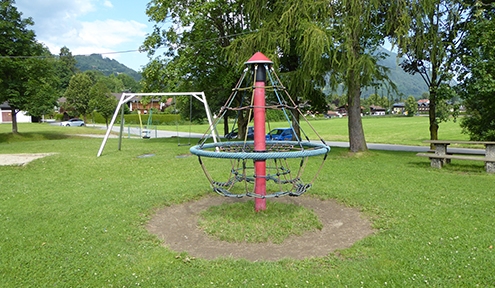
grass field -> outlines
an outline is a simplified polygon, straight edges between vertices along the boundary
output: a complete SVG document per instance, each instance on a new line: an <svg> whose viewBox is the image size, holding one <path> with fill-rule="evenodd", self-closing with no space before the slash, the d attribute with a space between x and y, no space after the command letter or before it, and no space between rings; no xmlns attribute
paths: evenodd
<svg viewBox="0 0 495 288"><path fill-rule="evenodd" d="M358 242L351 247L319 258L299 261L289 259L273 262L249 262L244 260L222 259L211 261L185 258L163 246L156 236L148 234L144 226L157 208L196 199L212 193L195 157L176 157L188 153L190 147L177 145L177 139L123 139L123 151L117 151L117 139L110 139L102 157L95 158L102 139L72 136L74 134L103 133L92 128L61 127L38 124L19 124L20 136L10 135L10 124L1 124L0 129L0 153L30 153L55 152L59 154L34 161L26 166L0 166L0 287L275 287L412 287L429 285L439 287L495 287L495 265L493 219L495 175L487 174L481 163L465 161L451 164L440 170L431 168L428 160L407 152L372 151L352 156L345 149L333 148L314 186L307 194L324 199L333 198L348 206L356 207L373 223L376 233ZM363 118L368 142L419 145L428 135L426 117L407 118ZM346 122L340 118L312 122L326 141L346 140ZM440 127L440 139L467 139L454 122ZM218 166L229 169L228 164L218 160ZM137 156L152 153L155 157L141 158ZM192 126L201 133L202 127Z"/></svg>
<svg viewBox="0 0 495 288"><path fill-rule="evenodd" d="M383 143L392 144L415 145L415 146L424 145L421 141L429 139L429 128L428 117L375 117L364 117L362 118L366 141L369 143ZM324 140L329 141L348 141L348 135L347 118L343 118L321 119L315 120L311 118L310 123ZM459 140L470 140L466 134L462 134L459 122L449 121L440 124L439 133L439 139ZM184 125L179 127L180 131L191 131L197 133L205 133L208 129L208 125L194 125L190 126ZM312 131L305 122L301 121L303 129L308 135L310 139L315 139L316 135ZM267 123L267 130L271 128L288 127L286 122ZM169 124L169 126L161 126L160 129L167 130L174 130L178 128ZM223 134L222 127L218 126L219 133Z"/></svg>

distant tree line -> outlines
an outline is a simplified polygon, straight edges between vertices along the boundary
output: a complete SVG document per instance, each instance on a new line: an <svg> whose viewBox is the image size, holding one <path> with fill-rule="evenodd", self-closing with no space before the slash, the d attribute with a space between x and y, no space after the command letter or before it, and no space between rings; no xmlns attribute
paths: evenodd
<svg viewBox="0 0 495 288"><path fill-rule="evenodd" d="M125 74L132 77L138 83L142 78L141 74L126 66L113 59L108 58L104 58L99 54L92 54L88 56L82 55L75 55L76 67L81 71L94 70L102 72L106 76L114 75Z"/></svg>

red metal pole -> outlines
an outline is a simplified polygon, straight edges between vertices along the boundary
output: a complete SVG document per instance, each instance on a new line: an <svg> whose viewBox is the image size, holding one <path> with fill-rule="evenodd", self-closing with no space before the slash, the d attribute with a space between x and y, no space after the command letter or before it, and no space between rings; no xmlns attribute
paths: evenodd
<svg viewBox="0 0 495 288"><path fill-rule="evenodd" d="M266 152L265 127L265 93L266 71L265 64L271 65L273 62L261 53L257 51L245 64L252 65L255 70L256 79L255 80L253 108L254 122L254 152ZM254 192L259 196L255 200L255 212L266 210L266 199L262 196L266 195L266 160L256 160L254 164L255 180L255 188Z"/></svg>
<svg viewBox="0 0 495 288"><path fill-rule="evenodd" d="M254 152L262 152L266 151L265 130L265 87L265 81L255 81L254 100L254 106L253 110L254 116ZM255 174L255 194L262 196L266 195L266 160L258 160L254 162ZM255 211L257 212L262 210L266 210L266 198L255 198ZM258 73L260 69L258 66Z"/></svg>

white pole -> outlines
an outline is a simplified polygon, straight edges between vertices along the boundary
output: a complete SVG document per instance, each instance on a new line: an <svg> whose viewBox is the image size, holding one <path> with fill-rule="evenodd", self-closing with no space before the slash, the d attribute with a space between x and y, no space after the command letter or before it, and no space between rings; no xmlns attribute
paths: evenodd
<svg viewBox="0 0 495 288"><path fill-rule="evenodd" d="M97 157L100 157L107 141L114 124L117 116L119 112L122 105L128 101L134 97L135 96L132 96L126 101L125 97L128 95L125 93L123 93L119 102L117 106L111 121L108 127L105 135L99 150L97 154Z"/></svg>
<svg viewBox="0 0 495 288"><path fill-rule="evenodd" d="M213 125L213 117L212 117L210 109L205 96L204 92L201 93L202 97L206 112L209 124L213 139L214 143L217 143L217 139L216 130L214 126Z"/></svg>

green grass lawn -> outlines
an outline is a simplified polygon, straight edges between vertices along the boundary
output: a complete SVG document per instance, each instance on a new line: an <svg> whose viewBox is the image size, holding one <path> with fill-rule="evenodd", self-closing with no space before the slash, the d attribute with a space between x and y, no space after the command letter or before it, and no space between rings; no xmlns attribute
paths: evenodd
<svg viewBox="0 0 495 288"><path fill-rule="evenodd" d="M486 173L481 163L466 161L453 163L440 170L431 168L428 160L406 152L372 151L351 156L345 149L333 148L314 186L307 194L324 199L333 198L348 206L357 207L372 221L376 233L358 242L351 247L316 259L298 260L287 259L274 262L249 262L244 260L224 259L210 261L199 259L184 260L175 252L163 247L157 237L148 233L144 226L157 208L196 199L212 192L196 157L176 157L189 153L189 146L177 146L177 139L123 139L122 151L117 150L118 139L109 139L102 157L95 158L102 139L71 136L78 133L102 133L93 128L61 127L38 124L19 124L20 137L10 135L10 125L2 124L0 128L0 153L31 153L54 152L58 154L34 161L26 166L0 166L0 287L206 287L375 287L379 286L412 287L427 285L445 287L495 287L495 265L493 219L494 196L493 191L495 176ZM407 118L363 118L368 142L410 144L429 138L427 126L421 117ZM331 119L311 122L327 141L337 141L346 128L345 120ZM441 126L440 139L467 139L452 122L452 129ZM231 167L223 160L218 160L218 167ZM318 163L309 162L308 170L314 169ZM141 158L137 156L152 153L155 157Z"/></svg>
<svg viewBox="0 0 495 288"><path fill-rule="evenodd" d="M367 143L379 143L394 144L413 145L417 146L422 145L428 146L421 141L429 139L429 126L428 117L383 117L370 116L361 118L362 120ZM317 120L310 118L310 123L324 140L329 141L348 141L348 135L347 118L340 118L324 119L320 118ZM439 133L439 139L454 140L469 140L468 135L461 133L461 129L459 125L459 121L449 121L440 124ZM182 125L178 127L180 131L191 131L197 133L204 133L208 130L208 125ZM301 120L302 126L304 130L308 135L311 140L317 138L308 125ZM287 122L275 122L267 124L267 133L270 128L288 127ZM170 126L160 126L161 129L168 130L177 130L176 126L168 125ZM223 135L223 126L217 126L219 133Z"/></svg>

